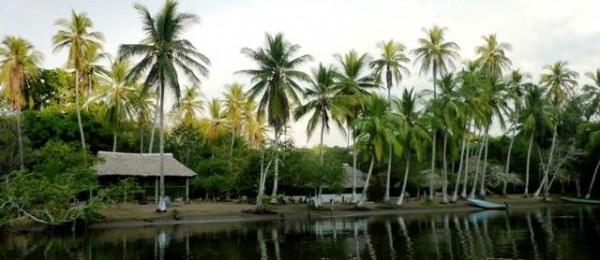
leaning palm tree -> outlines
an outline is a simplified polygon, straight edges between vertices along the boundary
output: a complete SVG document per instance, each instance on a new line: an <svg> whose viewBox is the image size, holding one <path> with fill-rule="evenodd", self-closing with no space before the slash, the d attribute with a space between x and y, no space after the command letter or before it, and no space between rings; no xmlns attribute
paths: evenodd
<svg viewBox="0 0 600 260"><path fill-rule="evenodd" d="M417 161L421 161L422 153L426 141L430 139L427 130L421 121L421 114L419 110L417 110L417 98L415 94L414 95L412 87L409 91L405 88L401 99L397 99L393 101L393 105L397 111L399 120L399 137L400 143L403 147L405 163L405 170L403 182L401 188L401 192L396 205L401 206L403 203L410 167L411 157L414 153Z"/></svg>
<svg viewBox="0 0 600 260"><path fill-rule="evenodd" d="M19 165L21 170L24 170L24 157L22 136L21 115L21 108L25 105L24 90L31 81L40 75L39 65L43 59L42 54L34 49L34 46L24 39L16 36L6 36L3 40L0 46L0 85L4 85L4 93L8 100L12 109L14 110L17 121L17 130L19 157Z"/></svg>
<svg viewBox="0 0 600 260"><path fill-rule="evenodd" d="M175 119L179 120L185 125L192 125L199 117L204 108L204 103L202 94L198 88L191 87L187 87L184 92L179 103L175 104L172 111Z"/></svg>
<svg viewBox="0 0 600 260"><path fill-rule="evenodd" d="M520 127L522 133L529 136L529 143L527 157L526 174L524 195L529 197L529 177L531 153L532 147L534 143L534 137L541 132L543 132L554 128L556 123L555 118L555 113L552 107L544 97L544 88L531 84L526 84L526 90L525 105L522 111L520 119L521 124Z"/></svg>
<svg viewBox="0 0 600 260"><path fill-rule="evenodd" d="M266 111L268 123L274 130L275 138L274 153L275 151L274 179L272 195L273 199L277 194L278 184L279 163L278 150L280 136L284 127L286 126L289 120L291 103L297 103L299 100L297 93L302 90L297 81L307 81L309 77L303 72L298 70L299 66L313 58L309 55L304 55L296 56L300 46L291 43L285 40L283 34L279 33L273 36L267 33L266 36L266 46L255 50L248 48L244 48L240 51L258 65L258 69L243 70L238 72L246 75L251 76L253 84L248 91L248 98L252 100L260 96L258 111L261 113Z"/></svg>
<svg viewBox="0 0 600 260"><path fill-rule="evenodd" d="M357 144L362 147L366 153L371 155L369 168L362 194L357 203L357 207L364 207L366 201L367 191L375 162L381 162L386 151L387 144L391 143L395 154L401 154L402 148L394 134L393 129L395 129L397 121L392 119L388 113L388 103L384 98L374 94L366 96L365 107L363 114L351 123L354 125L355 136L357 140Z"/></svg>
<svg viewBox="0 0 600 260"><path fill-rule="evenodd" d="M400 84L403 76L407 76L410 74L408 69L405 64L411 61L404 53L405 47L403 44L394 42L392 39L387 42L381 42L377 45L382 50L380 58L375 60L371 61L370 66L375 69L375 74L383 76L385 70L385 78L387 86L388 103L391 103L391 90L393 83ZM390 181L392 160L392 149L391 145L388 145L388 162L386 180L386 185L384 197L384 202L388 202L389 200Z"/></svg>
<svg viewBox="0 0 600 260"><path fill-rule="evenodd" d="M579 125L577 130L579 134L586 136L587 141L585 145L585 148L590 156L593 155L594 150L600 143L600 124L596 123L586 123ZM593 187L596 180L597 174L600 168L600 160L598 160L593 173L592 177L590 181L589 187L585 197L586 199L590 198Z"/></svg>
<svg viewBox="0 0 600 260"><path fill-rule="evenodd" d="M133 100L130 99L134 96L135 87L135 82L127 79L127 75L130 70L130 64L125 60L119 59L112 64L111 69L108 73L107 85L99 91L100 93L91 99L90 101L99 101L105 104L106 111L104 117L104 119L109 127L113 132L113 152L116 152L117 148L117 137L123 121L133 116Z"/></svg>
<svg viewBox="0 0 600 260"><path fill-rule="evenodd" d="M431 29L427 30L423 28L423 31L427 36L418 40L420 46L410 52L416 55L415 63L421 62L420 73L426 73L432 70L433 78L433 99L437 99L437 76L447 73L449 68L454 68L454 60L459 57L458 53L459 47L455 42L445 42L444 34L446 29L434 25ZM435 169L435 165L436 129L432 129L432 148L431 173L429 192L429 199L433 199L433 173Z"/></svg>
<svg viewBox="0 0 600 260"><path fill-rule="evenodd" d="M511 132L516 130L516 125L518 121L520 111L523 105L523 101L524 91L523 86L525 78L528 78L528 74L523 73L519 70L513 70L510 75L508 80L507 93L509 99L512 100L513 106L513 111L508 118L512 121L512 126L508 130L507 135ZM505 169L505 175L508 176L510 167L512 149L513 147L514 141L517 135L516 133L512 134L508 149L506 162ZM504 182L502 192L503 195L506 195L507 186L507 182Z"/></svg>
<svg viewBox="0 0 600 260"><path fill-rule="evenodd" d="M367 94L369 89L374 89L379 87L379 82L377 77L369 70L368 65L370 58L366 53L361 55L353 49L344 55L337 54L333 56L337 60L339 67L339 76L336 83L337 87L341 89L341 94L346 95L353 95L357 101L362 101ZM363 104L359 103L347 104L347 110L351 112L345 118L346 124L347 144L347 148L350 149L350 141L352 133L351 129L352 121L356 119L361 113L363 109ZM353 151L353 184L351 201L356 201L356 186L357 168L358 148L356 144L356 140L354 140ZM356 139L354 135L352 139Z"/></svg>
<svg viewBox="0 0 600 260"><path fill-rule="evenodd" d="M79 85L86 66L88 62L86 59L86 51L95 46L99 46L104 36L99 32L92 31L93 23L86 13L77 13L73 10L71 13L71 20L63 19L56 20L56 25L60 27L59 31L53 36L54 50L56 52L68 48L68 61L67 65L71 67L75 70L75 75L76 107L82 148L86 149L85 137L81 118Z"/></svg>
<svg viewBox="0 0 600 260"><path fill-rule="evenodd" d="M144 84L146 88L156 89L159 96L160 126L160 195L157 211L166 211L164 196L164 110L165 88L170 88L175 97L175 101L179 102L181 94L179 81L178 70L190 80L193 85L197 86L201 83L198 75L207 76L208 72L206 67L210 62L208 58L199 52L188 40L181 38L184 31L189 24L198 20L197 16L187 13L177 13L178 2L171 0L167 0L160 12L153 16L144 5L136 4L135 9L141 14L145 38L138 44L124 44L120 46L119 53L121 57L128 58L138 56L143 57L130 71L129 78L136 79L146 73Z"/></svg>
<svg viewBox="0 0 600 260"><path fill-rule="evenodd" d="M596 71L592 72L585 72L585 76L589 78L594 83L584 85L583 90L585 94L589 96L591 102L589 112L586 113L585 118L586 116L586 121L590 121L590 119L593 115L597 113L598 109L597 109L600 105L600 69L596 69Z"/></svg>
<svg viewBox="0 0 600 260"><path fill-rule="evenodd" d="M331 67L327 68L320 63L318 68L312 72L312 76L309 87L304 90L304 95L308 100L306 103L297 107L294 112L294 119L297 120L311 113L306 129L309 140L318 125L320 124L319 159L322 165L324 162L323 144L325 132L329 132L330 128L330 121L335 122L339 129L343 129L344 118L348 114L347 105L353 103L353 96L341 94L339 88L336 88L335 79L337 72ZM322 185L319 185L316 206L320 206L321 202Z"/></svg>
<svg viewBox="0 0 600 260"><path fill-rule="evenodd" d="M502 77L503 70L509 69L512 63L510 59L506 56L506 52L511 50L511 45L507 43L503 42L498 42L495 34L491 34L487 36L482 36L482 38L485 42L485 44L481 46L476 47L476 52L479 57L477 58L476 62L486 71L494 78L498 78Z"/></svg>
<svg viewBox="0 0 600 260"><path fill-rule="evenodd" d="M554 112L558 113L567 96L572 94L577 84L578 73L569 69L568 67L568 63L563 61L559 61L551 65L548 65L544 67L548 72L541 75L540 83L548 88L546 95L554 107ZM544 190L544 198L546 198L548 191L548 176L553 160L557 137L557 129L558 123L556 123L553 135L548 161L546 167L542 167L544 171L544 175L540 184L533 197L537 197L542 190ZM555 118L559 118L557 114Z"/></svg>

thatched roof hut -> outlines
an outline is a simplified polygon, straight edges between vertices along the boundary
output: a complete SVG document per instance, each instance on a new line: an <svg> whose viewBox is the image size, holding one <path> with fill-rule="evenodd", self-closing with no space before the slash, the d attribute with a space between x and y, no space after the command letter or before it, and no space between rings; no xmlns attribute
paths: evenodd
<svg viewBox="0 0 600 260"><path fill-rule="evenodd" d="M344 163L343 166L345 173L346 173L344 185L344 188L352 188L354 183L354 172L353 167L346 163ZM365 180L366 176L361 170L357 169L356 170L356 187L359 188L363 188L365 185Z"/></svg>
<svg viewBox="0 0 600 260"><path fill-rule="evenodd" d="M149 154L125 153L99 151L97 155L104 160L96 165L97 175L100 176L125 176L148 177L160 177L160 154ZM164 153L164 175L167 177L193 177L197 174L175 159L171 153Z"/></svg>

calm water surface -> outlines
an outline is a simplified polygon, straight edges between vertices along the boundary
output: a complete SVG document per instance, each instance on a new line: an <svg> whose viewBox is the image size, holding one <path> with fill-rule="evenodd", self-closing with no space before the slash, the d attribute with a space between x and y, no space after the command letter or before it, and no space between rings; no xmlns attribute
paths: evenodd
<svg viewBox="0 0 600 260"><path fill-rule="evenodd" d="M510 215L503 212L486 211L466 213L376 216L369 217L316 220L291 220L270 222L180 225L157 227L93 230L84 235L48 236L41 233L8 236L0 239L0 259L226 259L439 259L600 259L600 207L569 207L514 210Z"/></svg>

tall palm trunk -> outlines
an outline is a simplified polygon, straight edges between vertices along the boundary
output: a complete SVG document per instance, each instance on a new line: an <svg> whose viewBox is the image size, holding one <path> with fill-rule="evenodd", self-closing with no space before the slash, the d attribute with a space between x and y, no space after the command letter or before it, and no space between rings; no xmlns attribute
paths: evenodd
<svg viewBox="0 0 600 260"><path fill-rule="evenodd" d="M443 151L443 172L442 170L443 175L442 194L443 197L442 200L443 203L448 203L447 189L448 185L447 172L447 139L448 135L447 131L444 132Z"/></svg>
<svg viewBox="0 0 600 260"><path fill-rule="evenodd" d="M319 158L321 166L322 165L324 164L324 154L323 147L324 139L325 125L326 124L322 123L321 127L319 153L320 153ZM322 203L322 193L323 187L321 183L320 182L318 188L317 199L318 203L315 203L317 207L320 207Z"/></svg>
<svg viewBox="0 0 600 260"><path fill-rule="evenodd" d="M505 166L505 175L508 175L509 173L511 157L511 154L514 142L516 136L516 132L511 138L511 142L510 140L508 151L507 158ZM502 190L502 194L505 195L507 194L507 183L508 182L504 181ZM517 114L518 116L518 113Z"/></svg>
<svg viewBox="0 0 600 260"><path fill-rule="evenodd" d="M480 186L480 192L479 196L484 197L486 193L485 188L485 180L487 169L488 150L489 144L488 146L489 138L489 129L490 128L486 127L484 141L485 148L484 157L483 169L482 172Z"/></svg>
<svg viewBox="0 0 600 260"><path fill-rule="evenodd" d="M155 130L159 115L159 109L155 110L154 118L152 124L151 136L150 139L148 153L153 153L153 149ZM162 97L161 98L160 90L156 101L156 107L160 106L159 105L159 102Z"/></svg>
<svg viewBox="0 0 600 260"><path fill-rule="evenodd" d="M372 155L368 173L365 182L361 197L360 198L357 204L358 207L364 207L366 202L367 191L369 186L369 182L371 177L375 161L375 157L376 156Z"/></svg>
<svg viewBox="0 0 600 260"><path fill-rule="evenodd" d="M143 154L144 148L144 124L140 124L139 129L140 127L140 154Z"/></svg>
<svg viewBox="0 0 600 260"><path fill-rule="evenodd" d="M459 167L456 180L452 198L451 200L452 202L456 202L458 198L458 191L460 187L461 174L462 174L464 156L466 141L467 134L465 134L462 140L461 145L461 152L460 156Z"/></svg>
<svg viewBox="0 0 600 260"><path fill-rule="evenodd" d="M278 186L278 182L279 164L279 155L278 151L279 147L280 131L282 129L275 129L275 143L274 147L275 159L274 170L275 168L273 184L272 196L271 200L272 202L276 202L276 198Z"/></svg>
<svg viewBox="0 0 600 260"><path fill-rule="evenodd" d="M525 187L524 196L528 197L529 195L528 191L529 183L530 162L531 156L531 152L533 144L534 133L532 131L530 138L530 140L528 150L527 159L526 170L526 174Z"/></svg>
<svg viewBox="0 0 600 260"><path fill-rule="evenodd" d="M357 163L358 153L358 149L356 145L356 141L353 136L353 140L353 181L352 200L352 202L355 202L356 198L356 194L357 176Z"/></svg>
<svg viewBox="0 0 600 260"><path fill-rule="evenodd" d="M555 126L552 141L548 163L545 168L542 166L544 174L544 175L540 184L533 196L538 197L541 191L544 190L544 198L546 198L547 192L548 194L547 187L549 177L549 173L552 166L553 158L555 147L557 136L557 126Z"/></svg>
<svg viewBox="0 0 600 260"><path fill-rule="evenodd" d="M434 130L433 128L432 148L431 161L431 169L429 186L429 190L428 199L431 200L433 199L433 189L434 183L435 169L436 149L436 137L437 137L435 128Z"/></svg>
<svg viewBox="0 0 600 260"><path fill-rule="evenodd" d="M461 193L461 197L463 198L467 198L468 174L469 176L469 167L471 155L470 154L470 150L468 137L469 131L467 131L466 148L466 153L464 163L464 170L463 185Z"/></svg>
<svg viewBox="0 0 600 260"><path fill-rule="evenodd" d="M392 158L392 144L388 142L388 161L386 179L386 184L384 198L384 203L385 203L389 202L390 196L390 180L391 176ZM387 73L386 78L387 76L388 100L388 116L390 116L391 112L391 86L392 88L391 79L391 72L388 67Z"/></svg>
<svg viewBox="0 0 600 260"><path fill-rule="evenodd" d="M401 206L403 203L404 198L405 194L408 176L410 168L410 151L407 151L406 159L405 164L405 171L402 188L401 187L401 192L399 196L398 200L396 204L397 206Z"/></svg>
<svg viewBox="0 0 600 260"><path fill-rule="evenodd" d="M113 134L113 147L112 151L115 152L116 152L117 146L117 135L116 130Z"/></svg>
<svg viewBox="0 0 600 260"><path fill-rule="evenodd" d="M476 191L477 187L477 182L479 175L479 171L480 167L479 167L481 162L481 158L483 154L484 146L485 141L480 143L479 151L478 152L477 161L476 165L475 174L473 178L473 182L471 191L469 197L474 199ZM481 131L479 132L480 136L481 136Z"/></svg>
<svg viewBox="0 0 600 260"><path fill-rule="evenodd" d="M159 142L160 164L160 176L159 181L160 193L159 204L157 210L160 211L166 212L165 195L164 171L164 79L161 79L160 90L160 103L159 107L160 111L160 132L159 137L160 141Z"/></svg>
<svg viewBox="0 0 600 260"><path fill-rule="evenodd" d="M75 99L76 97L76 106L78 122L82 147L82 149L86 149L85 137L84 134L82 122L80 109L80 105L79 82L79 71L75 69L75 84L76 94Z"/></svg>
<svg viewBox="0 0 600 260"><path fill-rule="evenodd" d="M590 198L593 186L594 185L597 174L600 167L600 159L596 165L593 176L592 177L588 191L585 197L587 199L589 199Z"/></svg>
<svg viewBox="0 0 600 260"><path fill-rule="evenodd" d="M18 140L19 158L19 164L20 170L24 170L25 169L24 164L24 150L22 138L23 133L22 132L22 121L21 116L22 116L21 112L21 108L19 105L16 110L17 131Z"/></svg>

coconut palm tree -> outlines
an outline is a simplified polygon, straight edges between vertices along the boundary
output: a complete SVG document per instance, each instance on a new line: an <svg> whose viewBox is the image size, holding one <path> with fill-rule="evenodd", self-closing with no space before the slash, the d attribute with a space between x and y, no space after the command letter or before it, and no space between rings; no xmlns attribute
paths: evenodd
<svg viewBox="0 0 600 260"><path fill-rule="evenodd" d="M164 6L154 17L145 6L136 3L135 8L141 15L145 37L139 44L124 44L119 47L119 56L126 58L141 56L141 60L130 70L129 78L136 79L145 74L144 86L147 88L156 89L159 96L160 126L160 196L157 211L166 211L164 196L164 108L165 88L170 88L175 97L175 101L179 102L181 96L178 71L182 72L195 87L201 83L198 75L207 76L208 72L206 67L210 62L208 58L199 52L188 40L181 38L184 31L190 23L197 22L198 18L193 14L177 12L178 2L171 0L167 0Z"/></svg>
<svg viewBox="0 0 600 260"><path fill-rule="evenodd" d="M491 34L487 36L481 36L485 43L486 44L476 47L476 53L479 57L475 60L485 71L489 72L492 77L497 78L501 78L504 70L508 70L512 64L510 59L506 57L506 52L511 50L511 45L507 43L503 42L498 42L495 34Z"/></svg>
<svg viewBox="0 0 600 260"><path fill-rule="evenodd" d="M311 115L306 128L307 137L310 139L316 128L320 123L319 159L321 164L324 164L323 150L324 134L330 130L330 121L335 122L339 129L343 129L345 116L349 114L347 105L354 103L353 96L341 94L340 89L336 87L335 80L337 73L332 67L326 67L320 64L318 68L312 71L312 75L309 87L304 90L304 97L308 99L306 103L297 107L294 112L294 119L298 120L311 112ZM322 186L319 184L316 206L320 206L321 200Z"/></svg>
<svg viewBox="0 0 600 260"><path fill-rule="evenodd" d="M135 116L137 118L138 126L140 130L140 154L144 153L144 130L149 122L153 122L151 120L152 113L156 110L155 102L156 98L155 93L149 91L145 88L143 84L136 84L135 90L131 97L129 98L131 102Z"/></svg>
<svg viewBox="0 0 600 260"><path fill-rule="evenodd" d="M54 51L57 52L64 49L68 49L68 66L72 67L75 71L76 108L82 148L86 149L85 137L81 120L80 105L80 100L79 85L83 74L88 63L86 59L86 52L95 46L99 46L103 40L103 36L100 32L92 31L93 23L86 13L77 13L72 9L71 16L71 20L63 19L56 20L55 24L60 27L59 31L53 36Z"/></svg>
<svg viewBox="0 0 600 260"><path fill-rule="evenodd" d="M524 81L529 75L524 73L519 70L513 70L510 75L508 82L507 91L508 91L507 95L510 100L512 100L513 106L513 111L509 117L512 122L512 126L508 130L507 134L513 131L516 131L516 125L518 121L520 111L523 105L524 88ZM512 134L508 149L507 156L505 168L505 174L508 175L509 173L511 157L512 150L515 138L517 133ZM502 192L503 195L506 195L507 183L508 182L504 182Z"/></svg>
<svg viewBox="0 0 600 260"><path fill-rule="evenodd" d="M17 131L19 155L19 165L21 170L24 170L24 157L22 136L21 115L21 108L25 105L24 90L31 81L40 75L39 65L43 59L43 55L34 49L34 46L24 39L16 36L6 36L3 40L0 46L0 84L3 85L4 93L8 100L12 109L15 113L17 124Z"/></svg>
<svg viewBox="0 0 600 260"><path fill-rule="evenodd" d="M551 65L547 65L544 67L548 72L541 75L540 84L548 88L546 95L554 107L554 112L558 113L567 96L573 93L574 89L577 85L577 81L578 73L569 69L568 67L568 63L563 61L559 61ZM536 198L543 189L545 199L547 194L548 176L553 160L557 137L557 129L554 129L550 153L546 167L543 167L544 171L544 175L539 187L534 194ZM558 123L553 126L557 127ZM555 116L558 120L558 115Z"/></svg>
<svg viewBox="0 0 600 260"><path fill-rule="evenodd" d="M253 100L247 100L244 103L243 112L242 110L244 121L243 132L251 147L257 150L261 145L264 142L267 130L266 127L266 118L264 113L257 113L256 104Z"/></svg>
<svg viewBox="0 0 600 260"><path fill-rule="evenodd" d="M200 120L200 128L203 135L206 141L207 145L212 146L216 145L218 142L222 142L225 134L227 130L227 114L223 108L222 103L219 99L212 99L207 105L207 109L208 117L204 118Z"/></svg>
<svg viewBox="0 0 600 260"><path fill-rule="evenodd" d="M354 129L358 145L362 147L367 154L371 154L371 159L368 173L365 181L365 185L362 194L357 203L357 207L364 207L366 201L367 191L375 162L381 162L386 152L387 143L391 143L395 154L402 154L402 148L394 134L393 129L395 129L397 121L392 119L388 113L388 103L384 98L374 94L365 97L365 109L359 118L353 121Z"/></svg>
<svg viewBox="0 0 600 260"><path fill-rule="evenodd" d="M354 49L343 55L335 54L334 57L338 62L339 70L339 76L336 84L341 90L341 94L346 95L353 95L358 102L351 104L347 104L347 110L352 112L345 117L346 125L347 142L348 150L350 147L350 141L352 133L351 129L352 121L358 117L363 109L363 105L360 101L364 100L364 95L368 94L368 90L378 88L379 84L378 78L372 72L368 70L368 65L370 58L366 53L361 55ZM351 201L356 201L356 184L358 149L357 145L353 145L353 184ZM354 142L355 137L353 137Z"/></svg>
<svg viewBox="0 0 600 260"><path fill-rule="evenodd" d="M111 69L108 73L107 84L96 96L91 98L90 101L98 101L104 103L106 111L105 112L104 119L113 133L113 152L116 152L117 146L117 135L121 128L122 121L133 117L133 100L135 89L135 82L134 82L126 78L130 70L130 65L126 60L118 59L111 65Z"/></svg>
<svg viewBox="0 0 600 260"><path fill-rule="evenodd" d="M421 160L422 154L424 148L425 142L429 140L429 135L427 130L421 121L421 113L417 109L417 98L413 91L412 87L410 90L404 89L403 94L401 99L395 99L392 104L397 112L397 116L399 120L399 142L402 146L404 151L403 155L405 160L405 172L400 194L396 205L401 206L403 203L410 168L411 156L414 154L418 162Z"/></svg>
<svg viewBox="0 0 600 260"><path fill-rule="evenodd" d="M524 195L529 196L528 188L529 186L529 177L531 153L532 147L534 143L534 138L537 133L543 132L549 129L553 129L556 123L556 117L552 107L544 97L545 89L536 85L530 84L526 84L526 91L525 102L520 119L520 127L522 134L529 135L529 143L527 157L525 188Z"/></svg>
<svg viewBox="0 0 600 260"><path fill-rule="evenodd" d="M89 44L85 50L85 61L82 70L81 74L83 86L85 90L85 99L91 98L95 85L100 78L108 75L109 72L99 63L106 59L110 58L108 53L102 52L102 45L98 43Z"/></svg>
<svg viewBox="0 0 600 260"><path fill-rule="evenodd" d="M204 108L204 103L202 94L198 88L191 87L187 87L184 92L179 103L175 104L172 111L174 116L177 120L181 120L182 123L186 125L192 125L198 119Z"/></svg>
<svg viewBox="0 0 600 260"><path fill-rule="evenodd" d="M225 109L228 119L229 126L231 131L230 154L230 163L233 156L233 151L234 147L235 139L240 132L242 127L245 120L243 110L245 105L246 99L246 95L244 94L242 85L235 83L229 86L228 85L228 90L225 94L224 101L224 105Z"/></svg>
<svg viewBox="0 0 600 260"><path fill-rule="evenodd" d="M600 124L596 123L586 123L578 126L578 132L586 136L587 140L585 147L590 156L593 154L594 150L600 143ZM598 171L600 168L600 160L599 160L595 167L589 187L585 197L587 199L589 199L597 176Z"/></svg>
<svg viewBox="0 0 600 260"><path fill-rule="evenodd" d="M453 42L445 42L445 34L446 28L435 25L429 30L423 28L423 31L427 36L418 40L420 46L410 52L417 57L414 61L421 64L420 70L420 74L429 72L431 69L433 76L433 98L437 99L437 76L447 73L449 68L454 69L454 60L459 58L458 52L459 46ZM432 174L430 180L429 195L429 199L433 199L433 173L435 169L436 130L432 130L432 151L431 170Z"/></svg>
<svg viewBox="0 0 600 260"><path fill-rule="evenodd" d="M377 45L382 51L379 59L374 60L370 62L371 67L373 68L376 75L383 76L385 70L385 78L387 86L388 101L391 105L391 89L394 82L399 85L403 77L410 74L408 69L405 64L409 63L410 59L404 53L406 48L403 44L394 42L392 39L387 42L381 42ZM384 202L388 202L389 200L390 181L392 160L392 149L391 145L388 145L388 163L386 179L386 185L384 197Z"/></svg>
<svg viewBox="0 0 600 260"><path fill-rule="evenodd" d="M252 100L261 95L258 110L260 112L266 111L268 124L274 129L275 139L274 152L275 150L274 179L272 197L277 196L279 165L278 149L280 136L283 129L289 120L291 103L300 101L296 92L302 91L297 81L307 81L309 77L303 72L298 70L299 66L313 58L309 55L305 55L295 56L299 50L300 46L292 44L285 40L283 34L279 33L274 36L266 33L266 46L255 50L248 48L243 48L241 52L257 64L259 69L243 70L238 72L246 75L251 76L253 84L248 92L248 98Z"/></svg>
<svg viewBox="0 0 600 260"><path fill-rule="evenodd" d="M585 76L592 80L593 83L584 85L583 90L589 96L591 101L590 108L586 114L586 121L590 121L590 118L594 115L598 113L598 108L600 105L600 69L598 69L594 72L589 72L585 73Z"/></svg>

